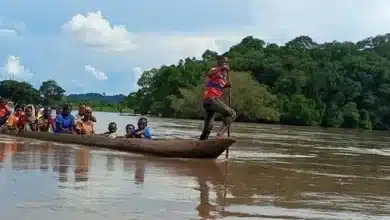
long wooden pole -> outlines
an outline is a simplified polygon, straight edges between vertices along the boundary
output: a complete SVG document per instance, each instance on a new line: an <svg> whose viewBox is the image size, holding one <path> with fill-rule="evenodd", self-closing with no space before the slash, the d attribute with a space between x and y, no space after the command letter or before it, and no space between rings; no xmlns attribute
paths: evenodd
<svg viewBox="0 0 390 220"><path fill-rule="evenodd" d="M228 89L228 105L231 109L232 107L232 100L231 83L230 72L227 72L227 78L228 82L230 85L230 87ZM229 154L229 148L227 148L226 153L226 158L224 159L228 160ZM227 135L230 139L230 126L229 124L227 132Z"/></svg>
<svg viewBox="0 0 390 220"><path fill-rule="evenodd" d="M224 184L224 192L223 199L224 197L223 211L225 211L226 202L227 192L227 186L226 188L227 182L228 164L229 152L229 148L227 148L225 158L225 167ZM228 90L228 105L231 109L232 105L232 96L231 87L229 87ZM231 85L230 74L230 72L228 72L227 75L227 79L229 84ZM230 137L230 124L228 127L227 136Z"/></svg>

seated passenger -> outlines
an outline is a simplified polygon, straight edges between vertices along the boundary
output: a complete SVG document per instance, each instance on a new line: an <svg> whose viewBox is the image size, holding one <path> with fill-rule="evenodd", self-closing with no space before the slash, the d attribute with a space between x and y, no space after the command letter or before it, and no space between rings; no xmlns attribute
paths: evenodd
<svg viewBox="0 0 390 220"><path fill-rule="evenodd" d="M134 132L133 130L132 136L134 136L135 138L152 139L151 130L148 126L147 128L148 123L146 118L145 117L141 117L138 121L137 126L138 124L138 130L137 128Z"/></svg>
<svg viewBox="0 0 390 220"><path fill-rule="evenodd" d="M8 118L11 114L10 108L9 108L8 104L8 100L4 98L0 98L0 126L4 125L6 122Z"/></svg>
<svg viewBox="0 0 390 220"><path fill-rule="evenodd" d="M38 111L36 111L37 117L37 119L41 117L43 114L45 108L42 107L41 109L40 107ZM36 110L38 109L37 107Z"/></svg>
<svg viewBox="0 0 390 220"><path fill-rule="evenodd" d="M133 134L134 131L136 130L134 125L132 124L127 124L125 128L126 131L125 138L135 138Z"/></svg>
<svg viewBox="0 0 390 220"><path fill-rule="evenodd" d="M25 131L36 131L37 129L37 123L35 115L35 110L33 105L27 105L24 109L24 114L20 116L19 122L20 124L20 128L24 130Z"/></svg>
<svg viewBox="0 0 390 220"><path fill-rule="evenodd" d="M20 118L24 113L23 111L23 107L20 105L16 105L14 108L14 112L8 119L6 125L6 129L9 130L14 130L18 131L21 127Z"/></svg>
<svg viewBox="0 0 390 220"><path fill-rule="evenodd" d="M104 135L110 137L108 138L113 138L113 139L117 137L118 136L117 133L117 124L114 122L110 122L108 126L108 131L104 133Z"/></svg>
<svg viewBox="0 0 390 220"><path fill-rule="evenodd" d="M85 105L81 105L80 104L79 109L78 113L75 116L75 122L76 122L81 119L82 119L83 115L84 116L86 109L87 108L89 107ZM95 116L91 115L91 119L94 123L95 122L97 121Z"/></svg>
<svg viewBox="0 0 390 220"><path fill-rule="evenodd" d="M74 119L75 117L75 123L83 117L85 111L85 107L87 106L83 105L80 105L79 107L79 111L75 114Z"/></svg>
<svg viewBox="0 0 390 220"><path fill-rule="evenodd" d="M60 114L61 114L62 110L61 107L57 107L56 110L56 116Z"/></svg>
<svg viewBox="0 0 390 220"><path fill-rule="evenodd" d="M55 121L55 133L73 133L74 116L71 113L71 109L70 105L66 104L62 107L61 113L56 116Z"/></svg>
<svg viewBox="0 0 390 220"><path fill-rule="evenodd" d="M75 123L75 130L77 134L86 135L93 135L95 132L94 126L94 122L92 120L92 110L90 107L86 107L83 117Z"/></svg>
<svg viewBox="0 0 390 220"><path fill-rule="evenodd" d="M52 133L53 132L55 131L55 120L51 115L51 108L46 106L40 114L40 116L38 119L38 123L37 128L38 126L38 131L43 132L49 132L51 128Z"/></svg>

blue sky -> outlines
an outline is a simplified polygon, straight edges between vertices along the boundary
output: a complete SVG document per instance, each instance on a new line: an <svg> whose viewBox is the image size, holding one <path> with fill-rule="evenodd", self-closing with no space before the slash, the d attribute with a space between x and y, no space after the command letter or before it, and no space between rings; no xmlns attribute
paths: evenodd
<svg viewBox="0 0 390 220"><path fill-rule="evenodd" d="M73 0L61 1L56 0L10 1L0 1L0 77L5 78L25 79L37 87L42 81L50 78L58 81L60 85L66 89L67 93L92 92L104 92L108 94L127 93L137 90L136 83L142 71L165 64L171 64L186 56L200 56L206 48L222 52L248 35L262 38L268 42L283 43L299 35L308 35L318 42L337 40L359 40L366 37L390 32L390 1L382 0L345 0L341 1L329 0L293 0L212 0L182 1L176 0L154 1L149 0L139 1L131 1L117 0L113 1L91 0L77 1Z"/></svg>

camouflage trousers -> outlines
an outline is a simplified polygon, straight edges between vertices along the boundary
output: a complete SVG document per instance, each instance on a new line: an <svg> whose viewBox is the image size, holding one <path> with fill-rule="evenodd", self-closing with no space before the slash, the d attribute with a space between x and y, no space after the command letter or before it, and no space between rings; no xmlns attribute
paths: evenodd
<svg viewBox="0 0 390 220"><path fill-rule="evenodd" d="M236 118L236 112L224 103L221 99L215 98L208 98L210 99L205 99L203 102L203 107L205 111L204 127L202 133L200 137L200 140L207 140L213 128L215 117L217 113L221 115L223 118L223 123L219 130L217 134L217 136L222 136L227 130L230 125Z"/></svg>

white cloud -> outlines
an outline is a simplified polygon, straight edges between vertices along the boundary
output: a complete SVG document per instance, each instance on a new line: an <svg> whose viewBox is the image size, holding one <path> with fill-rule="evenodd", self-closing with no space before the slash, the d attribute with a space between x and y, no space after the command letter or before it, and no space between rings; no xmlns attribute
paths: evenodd
<svg viewBox="0 0 390 220"><path fill-rule="evenodd" d="M267 41L279 43L283 43L301 35L308 35L318 42L331 41L335 40L342 41L357 41L367 37L388 32L390 28L390 15L387 10L390 8L390 1L382 0L374 0L370 1L364 0L345 0L341 1L331 0L314 0L309 2L304 0L287 1L283 0L261 1L251 0L252 4L250 14L252 14L253 23L257 28L257 33L262 33Z"/></svg>
<svg viewBox="0 0 390 220"><path fill-rule="evenodd" d="M153 66L176 62L180 59L187 56L193 56L200 57L207 48L219 52L223 52L233 44L238 42L249 33L247 29L243 28L239 33L232 32L220 33L205 33L199 34L180 32L159 33L147 32L132 33L123 25L112 25L103 15L100 11L96 12L90 12L84 15L78 14L72 17L72 19L63 25L63 30L76 40L81 42L88 46L100 49L107 52L127 52L121 55L130 57L137 63L145 68L149 68Z"/></svg>
<svg viewBox="0 0 390 220"><path fill-rule="evenodd" d="M229 4L229 7L241 8L237 5L247 4L251 10L247 10L248 18L241 27L232 29L226 28L227 32L221 27L215 26L208 29L194 32L182 32L168 31L156 33L144 32L131 33L125 25L112 25L100 11L76 15L62 27L73 37L93 47L102 48L111 51L128 51L124 55L137 62L136 66L140 66L144 69L179 61L178 59L188 56L194 56L199 57L207 48L219 52L223 52L246 36L251 35L273 43L284 43L300 35L308 35L318 42L338 40L351 40L356 41L370 36L384 33L390 29L390 14L386 12L390 6L390 2L385 0L346 0L342 1L330 0L326 1L320 0L314 0L309 4L304 0L297 0L293 2L287 2L283 0L248 0L246 1ZM171 19L177 15L174 13L166 15ZM183 21L183 25L190 25ZM184 18L185 21L193 20Z"/></svg>
<svg viewBox="0 0 390 220"><path fill-rule="evenodd" d="M7 21L3 19L0 19L0 37L12 37L21 35L23 31L24 32L26 28L25 23Z"/></svg>
<svg viewBox="0 0 390 220"><path fill-rule="evenodd" d="M14 30L10 29L2 28L0 28L0 37L10 37L17 36L18 34L18 32Z"/></svg>
<svg viewBox="0 0 390 220"><path fill-rule="evenodd" d="M63 30L68 33L73 37L81 41L87 45L99 49L106 51L112 51L119 52L131 50L135 49L136 47L131 38L131 33L127 31L126 27L119 25L111 25L109 21L105 19L100 11L92 12L85 15L79 14L72 17L72 19L63 25Z"/></svg>
<svg viewBox="0 0 390 220"><path fill-rule="evenodd" d="M131 88L137 89L139 88L138 83L138 81L142 75L143 72L141 68L140 67L136 67L134 68L133 69L133 74L134 74L133 78L134 82L133 80L133 87Z"/></svg>
<svg viewBox="0 0 390 220"><path fill-rule="evenodd" d="M76 80L72 80L71 82L76 86L79 87L83 87L84 85L84 84Z"/></svg>
<svg viewBox="0 0 390 220"><path fill-rule="evenodd" d="M248 29L243 28L241 32L236 33L230 32L201 33L199 34L179 32L161 33L140 33L136 34L137 38L137 44L139 47L131 58L138 63L145 69L159 66L165 64L170 64L175 63L186 57L195 57L199 58L207 49L222 53L226 51L231 46L241 41L243 37L247 36L249 33Z"/></svg>
<svg viewBox="0 0 390 220"><path fill-rule="evenodd" d="M12 56L8 56L8 57L4 65L1 69L1 78L4 79L23 80L25 80L32 77L33 74L26 68L22 65L19 57Z"/></svg>
<svg viewBox="0 0 390 220"><path fill-rule="evenodd" d="M103 72L98 70L92 66L90 65L86 65L84 66L86 71L90 73L98 80L106 80L108 79L107 75Z"/></svg>
<svg viewBox="0 0 390 220"><path fill-rule="evenodd" d="M318 42L337 40L359 40L366 37L388 32L390 28L390 15L387 11L390 7L390 1L378 0L346 0L342 1L328 0L312 0L309 5L307 1L297 0L290 2L283 0L261 0L227 1L224 7L229 15L222 18L218 16L212 16L213 11L200 7L207 1L201 0L187 12L188 4L175 4L171 1L161 3L167 10L161 10L161 6L157 4L150 5L147 1L134 3L131 8L124 7L127 3L121 0L113 7L110 3L104 4L93 2L83 3L83 7L71 8L82 12L78 14L59 13L60 8L51 8L56 21L64 19L63 32L73 39L97 50L92 51L78 45L69 45L69 38L64 38L53 35L47 36L41 32L37 34L32 32L16 44L3 46L1 51L3 56L16 51L26 51L21 57L31 56L34 61L31 65L35 72L48 76L54 72L60 74L68 73L73 74L78 73L77 68L81 68L86 64L99 64L98 68L107 72L118 73L131 73L135 78L130 78L134 83L138 70L145 70L165 64L169 65L188 56L194 56L198 57L207 49L223 52L246 36L250 35L263 39L268 42L284 43L299 35L308 35ZM119 79L130 76L123 74L110 74L110 80L106 81L107 85L117 79L115 85L124 91L133 90L128 81ZM86 83L85 88L91 90L107 90L103 86L98 88L92 83ZM150 22L150 15L141 10L147 10L159 18L157 22ZM3 35L13 34L9 26L3 26ZM43 18L41 14L34 14L38 19L31 19L32 25ZM103 13L99 11L82 11L86 8L101 8ZM146 30L158 30L158 32L134 32L142 28ZM195 11L202 11L206 14L201 17L197 17ZM72 79L80 79L73 75ZM35 53L42 49L42 53ZM72 10L66 7L65 11ZM50 62L46 61L49 56Z"/></svg>

